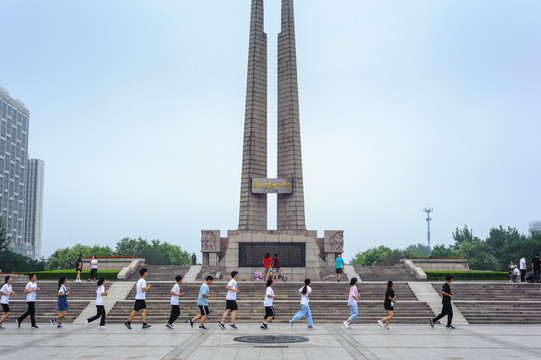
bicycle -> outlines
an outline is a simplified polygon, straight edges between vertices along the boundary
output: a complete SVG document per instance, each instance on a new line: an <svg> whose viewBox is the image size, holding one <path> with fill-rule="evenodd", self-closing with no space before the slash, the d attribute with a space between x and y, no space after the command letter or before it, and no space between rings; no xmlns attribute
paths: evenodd
<svg viewBox="0 0 541 360"><path fill-rule="evenodd" d="M269 271L269 276L272 276L274 279L274 274L276 274L276 279L280 279L284 282L287 282L288 278L287 276L283 275L281 269L278 269L278 271L274 271L277 269L271 268L270 273Z"/></svg>

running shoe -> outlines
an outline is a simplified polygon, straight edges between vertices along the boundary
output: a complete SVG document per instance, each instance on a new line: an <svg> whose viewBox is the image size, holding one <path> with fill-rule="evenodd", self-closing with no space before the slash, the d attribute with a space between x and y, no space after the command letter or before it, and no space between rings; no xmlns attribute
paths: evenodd
<svg viewBox="0 0 541 360"><path fill-rule="evenodd" d="M386 326L385 328L386 330L390 330L393 328L390 326Z"/></svg>
<svg viewBox="0 0 541 360"><path fill-rule="evenodd" d="M124 324L128 329L132 329L131 325L127 320Z"/></svg>
<svg viewBox="0 0 541 360"><path fill-rule="evenodd" d="M347 321L343 321L344 326L347 328L349 328L349 323L348 325Z"/></svg>
<svg viewBox="0 0 541 360"><path fill-rule="evenodd" d="M20 328L20 324L21 325L18 319L16 319L16 323L19 328Z"/></svg>
<svg viewBox="0 0 541 360"><path fill-rule="evenodd" d="M225 327L223 323L218 323L218 325L221 330L225 330Z"/></svg>
<svg viewBox="0 0 541 360"><path fill-rule="evenodd" d="M354 327L352 325L348 325L348 329L353 329Z"/></svg>
<svg viewBox="0 0 541 360"><path fill-rule="evenodd" d="M102 329L106 329L106 326L102 325L104 326L100 325L99 327Z"/></svg>
<svg viewBox="0 0 541 360"><path fill-rule="evenodd" d="M63 323L58 323L57 326L57 328L63 328L65 327L61 324Z"/></svg>
<svg viewBox="0 0 541 360"><path fill-rule="evenodd" d="M435 323L433 319L431 317L430 321L430 325L433 329L435 324Z"/></svg>
<svg viewBox="0 0 541 360"><path fill-rule="evenodd" d="M0 330L3 330L4 328L1 324L0 326Z"/></svg>
<svg viewBox="0 0 541 360"><path fill-rule="evenodd" d="M56 322L56 318L51 318L50 321L51 325L54 327Z"/></svg>
<svg viewBox="0 0 541 360"><path fill-rule="evenodd" d="M200 325L199 328L201 330L207 330L207 329L204 325Z"/></svg>
<svg viewBox="0 0 541 360"><path fill-rule="evenodd" d="M291 328L293 328L293 322L291 319L289 322Z"/></svg>
<svg viewBox="0 0 541 360"><path fill-rule="evenodd" d="M380 320L378 320L378 323L381 328L384 328L384 325L382 321Z"/></svg>
<svg viewBox="0 0 541 360"><path fill-rule="evenodd" d="M191 326L192 329L194 324L194 323L191 318L190 320L189 318L189 322Z"/></svg>
<svg viewBox="0 0 541 360"><path fill-rule="evenodd" d="M230 324L230 327L234 329L238 329L239 328L235 325L237 324Z"/></svg>
<svg viewBox="0 0 541 360"><path fill-rule="evenodd" d="M147 324L143 324L142 327L142 329L146 329L151 327L152 325Z"/></svg>
<svg viewBox="0 0 541 360"><path fill-rule="evenodd" d="M36 325L32 325L31 328L37 329L40 328Z"/></svg>
<svg viewBox="0 0 541 360"><path fill-rule="evenodd" d="M85 321L85 326L89 327L87 326L89 326L89 322L87 318Z"/></svg>
<svg viewBox="0 0 541 360"><path fill-rule="evenodd" d="M172 324L168 323L165 325L165 326L171 329L174 329L174 326Z"/></svg>
<svg viewBox="0 0 541 360"><path fill-rule="evenodd" d="M455 329L455 327L451 325L447 325L446 328L447 330L451 330Z"/></svg>
<svg viewBox="0 0 541 360"><path fill-rule="evenodd" d="M307 328L312 329L314 329L316 327L312 325L308 325Z"/></svg>

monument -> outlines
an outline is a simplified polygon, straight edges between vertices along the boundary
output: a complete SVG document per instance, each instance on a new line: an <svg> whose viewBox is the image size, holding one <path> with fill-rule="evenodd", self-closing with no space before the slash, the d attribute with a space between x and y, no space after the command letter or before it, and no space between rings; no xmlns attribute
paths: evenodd
<svg viewBox="0 0 541 360"><path fill-rule="evenodd" d="M306 229L305 217L297 74L294 13L293 0L282 0L281 21L281 31L278 36L278 95L277 178L267 178L267 35L264 31L264 0L252 0L244 133L239 220L238 230L230 230L223 239L218 230L202 230L203 266L224 266L226 271L239 270L241 277L251 277L255 270L262 270L262 258L267 253L279 255L284 272L294 278L319 278L321 265L334 264L335 255L343 252L343 231L324 231L324 238L317 238L317 231ZM267 194L277 194L277 230L268 230L267 225Z"/></svg>

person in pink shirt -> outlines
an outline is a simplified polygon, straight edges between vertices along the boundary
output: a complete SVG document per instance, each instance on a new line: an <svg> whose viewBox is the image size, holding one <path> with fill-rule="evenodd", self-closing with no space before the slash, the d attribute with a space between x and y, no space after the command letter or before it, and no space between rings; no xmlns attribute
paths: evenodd
<svg viewBox="0 0 541 360"><path fill-rule="evenodd" d="M350 317L342 323L349 329L353 329L352 323L356 323L356 321L358 314L358 302L361 296L360 295L357 288L358 282L357 278L353 277L350 282L350 286L351 284L348 300L348 305L350 309Z"/></svg>

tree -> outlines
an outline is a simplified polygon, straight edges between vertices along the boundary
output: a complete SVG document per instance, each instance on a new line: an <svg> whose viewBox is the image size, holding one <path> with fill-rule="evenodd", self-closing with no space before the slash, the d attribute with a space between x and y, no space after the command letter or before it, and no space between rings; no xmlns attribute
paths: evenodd
<svg viewBox="0 0 541 360"><path fill-rule="evenodd" d="M7 230L4 221L2 217L0 217L0 252L4 250L5 249L9 249L10 243L11 243L11 239L7 234Z"/></svg>
<svg viewBox="0 0 541 360"><path fill-rule="evenodd" d="M117 255L139 256L147 250L150 246L147 240L140 237L136 239L132 239L128 237L126 237L117 242L116 247L116 251Z"/></svg>
<svg viewBox="0 0 541 360"><path fill-rule="evenodd" d="M0 261L2 272L15 272L36 271L40 271L45 270L46 265L44 261L33 260L25 256L16 253L8 249L4 249L3 251L0 251Z"/></svg>
<svg viewBox="0 0 541 360"><path fill-rule="evenodd" d="M437 245L433 247L431 252L431 256L440 257L457 257L458 255L457 253L451 246L446 248L445 245Z"/></svg>
<svg viewBox="0 0 541 360"><path fill-rule="evenodd" d="M377 265L384 260L384 259L392 254L392 250L389 248L382 245L378 247L370 249L362 253L358 253L351 261L353 265L358 265L373 266Z"/></svg>
<svg viewBox="0 0 541 360"><path fill-rule="evenodd" d="M91 247L86 245L77 244L72 247L58 249L50 256L46 267L50 270L56 270L75 269L75 265L79 255L86 256L96 255L99 256L104 256L115 255L114 251L108 246L102 247L104 246L95 245Z"/></svg>
<svg viewBox="0 0 541 360"><path fill-rule="evenodd" d="M492 253L492 248L484 241L472 241L470 242L462 242L460 248L457 252L459 256L464 258L468 260L469 267L473 270L499 270L499 265L497 260Z"/></svg>
<svg viewBox="0 0 541 360"><path fill-rule="evenodd" d="M473 232L472 231L468 229L467 225L465 225L463 230L460 230L457 226L456 230L452 235L456 243L452 246L456 250L458 250L463 242L481 241L481 239L473 236Z"/></svg>
<svg viewBox="0 0 541 360"><path fill-rule="evenodd" d="M409 246L405 249L411 253L410 256L415 255L419 255L427 257L431 255L431 248L426 245L419 243L417 244Z"/></svg>
<svg viewBox="0 0 541 360"><path fill-rule="evenodd" d="M497 228L491 228L486 242L490 245L497 260L500 265L500 270L506 270L510 260L513 259L516 261L518 259L511 256L511 252L516 253L520 252L526 238L524 235L520 234L516 228L508 227L506 231L501 225ZM517 257L520 258L527 254ZM528 253L527 256L532 254Z"/></svg>
<svg viewBox="0 0 541 360"><path fill-rule="evenodd" d="M131 255L140 257L145 259L145 262L156 265L189 265L191 262L190 254L182 250L179 246L156 240L149 241L140 237L136 239L126 238L120 240L116 245L116 250L118 255Z"/></svg>

